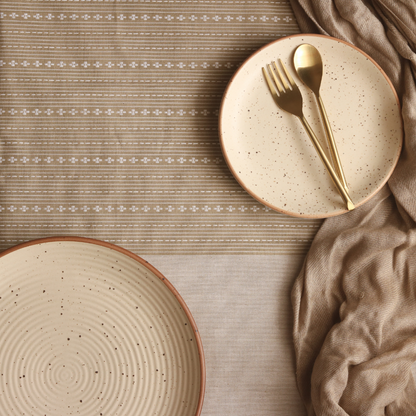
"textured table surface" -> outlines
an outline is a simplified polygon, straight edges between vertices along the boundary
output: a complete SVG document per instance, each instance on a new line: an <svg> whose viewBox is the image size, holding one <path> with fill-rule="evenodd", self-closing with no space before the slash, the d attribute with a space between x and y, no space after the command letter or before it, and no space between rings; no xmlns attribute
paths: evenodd
<svg viewBox="0 0 416 416"><path fill-rule="evenodd" d="M44 0L8 1L0 0L0 251L32 239L53 236L78 236L95 238L119 245L148 260L174 284L193 313L204 343L207 369L207 388L203 415L304 415L295 386L291 329L290 288L321 221L293 218L274 212L252 199L233 178L222 156L218 135L218 116L222 95L234 72L257 49L278 38L299 32L288 1L152 0Z"/></svg>

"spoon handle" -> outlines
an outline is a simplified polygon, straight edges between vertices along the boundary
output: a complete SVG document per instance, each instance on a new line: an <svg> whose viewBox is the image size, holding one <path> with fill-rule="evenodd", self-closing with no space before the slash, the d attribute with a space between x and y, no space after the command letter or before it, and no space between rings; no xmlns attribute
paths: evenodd
<svg viewBox="0 0 416 416"><path fill-rule="evenodd" d="M348 190L345 189L336 172L332 167L332 166L312 129L307 121L304 116L299 118L303 126L307 132L321 160L328 172L330 176L340 195L344 201L349 211L353 210L355 207L348 193Z"/></svg>
<svg viewBox="0 0 416 416"><path fill-rule="evenodd" d="M342 184L346 191L348 191L348 187L337 148L333 134L329 121L322 99L319 94L316 96L317 100L319 109L323 120L326 133L329 143L329 147L334 165L335 169Z"/></svg>

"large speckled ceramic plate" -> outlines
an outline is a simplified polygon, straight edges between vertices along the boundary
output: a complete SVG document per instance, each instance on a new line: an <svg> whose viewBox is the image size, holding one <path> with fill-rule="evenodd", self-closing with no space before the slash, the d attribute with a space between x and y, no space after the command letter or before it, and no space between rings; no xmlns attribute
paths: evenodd
<svg viewBox="0 0 416 416"><path fill-rule="evenodd" d="M118 415L195 416L201 413L205 382L205 369L201 341L191 314L178 293L161 274L139 257L121 248L95 240L65 238L39 240L5 251L0 258L0 414L15 415L63 416L68 415L96 415L113 416Z"/></svg>
<svg viewBox="0 0 416 416"><path fill-rule="evenodd" d="M321 88L321 95L330 120L352 199L356 206L361 205L379 191L391 175L400 155L403 132L398 98L390 82L384 73L370 57L351 45L333 38L317 35L296 35L275 41L259 50L242 65L232 79L225 92L220 113L220 136L223 152L231 171L240 184L257 200L273 209L289 215L313 218L322 218L337 215L346 212L345 206L301 124L297 118L279 109L275 104L264 80L261 68L272 61L280 58L285 62L301 89L304 99L304 114L326 150L325 137L314 96L296 76L293 66L293 55L297 46L303 43L313 44L320 52L324 63L324 72Z"/></svg>

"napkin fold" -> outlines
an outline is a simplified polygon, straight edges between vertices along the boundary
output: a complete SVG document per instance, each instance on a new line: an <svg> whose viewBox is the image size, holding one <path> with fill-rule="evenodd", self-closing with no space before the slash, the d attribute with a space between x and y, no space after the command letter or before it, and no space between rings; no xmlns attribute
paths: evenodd
<svg viewBox="0 0 416 416"><path fill-rule="evenodd" d="M349 42L369 54L384 70L394 85L401 103L404 133L404 147L397 167L387 185L373 198L362 206L347 214L325 220L314 240L292 291L292 301L294 312L294 342L298 388L309 415L352 416L405 416L416 415L416 385L411 368L416 359L416 88L415 84L416 64L416 2L412 0L290 0L301 32L326 34Z"/></svg>

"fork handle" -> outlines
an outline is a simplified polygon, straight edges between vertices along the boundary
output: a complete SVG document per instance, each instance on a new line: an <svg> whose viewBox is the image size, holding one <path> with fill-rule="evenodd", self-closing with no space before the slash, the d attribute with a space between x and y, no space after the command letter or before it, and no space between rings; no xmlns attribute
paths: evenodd
<svg viewBox="0 0 416 416"><path fill-rule="evenodd" d="M325 153L316 136L304 116L298 118L301 122L308 134L316 150L329 174L337 189L347 206L347 210L353 210L355 207L348 193L341 182L337 174L334 170Z"/></svg>
<svg viewBox="0 0 416 416"><path fill-rule="evenodd" d="M326 111L320 94L316 94L317 103L323 120L325 129L328 139L329 144L329 148L331 152L332 159L334 163L334 166L337 172L341 182L348 193L348 187L347 183L339 155L336 144Z"/></svg>

